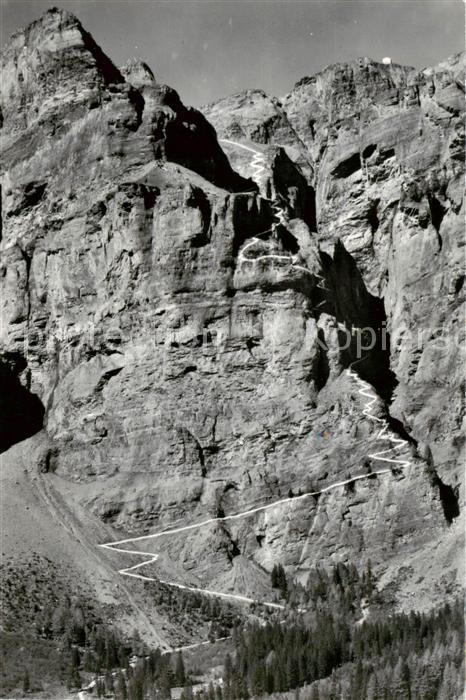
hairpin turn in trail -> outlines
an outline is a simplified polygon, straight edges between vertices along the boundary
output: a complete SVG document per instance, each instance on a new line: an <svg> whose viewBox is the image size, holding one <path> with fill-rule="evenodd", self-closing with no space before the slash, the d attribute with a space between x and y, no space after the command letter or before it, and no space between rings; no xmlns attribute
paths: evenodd
<svg viewBox="0 0 466 700"><path fill-rule="evenodd" d="M223 523L248 517L285 504L293 505L305 499L323 494L351 483L381 475L392 473L394 468L399 469L409 467L411 462L405 459L394 458L394 452L403 449L408 445L407 441L393 435L386 420L376 416L371 412L378 399L371 391L370 385L363 381L352 368L359 360L346 369L347 374L359 385L358 393L367 400L362 411L363 415L377 423L380 427L375 439L388 440L393 444L388 449L370 454L370 459L383 462L393 466L384 468L337 482L319 490L296 496L284 498L231 515L209 518L203 521L154 533L101 544L99 546L109 550L137 556L144 560L130 567L120 569L119 574L149 582L156 581L170 587L243 603L257 603L270 609L285 610L284 604L269 601L259 601L247 596L201 588L142 574L141 569L157 562L159 555L156 551L149 552L125 547L131 543L144 541L148 542L201 528L216 523ZM262 177L265 169L264 154L253 148L228 140L221 140L253 153L251 164L256 179ZM264 235L274 230L279 224L286 225L286 213L281 203L271 202L278 221L271 228L257 235ZM255 261L264 258L287 258L294 267L300 267L311 275L307 268L295 265L291 256L270 254L256 257ZM255 236L243 249L240 254L240 259L249 260L244 254L251 245L260 240ZM176 650L193 648L207 643L205 641L177 648ZM391 453L391 457L386 456Z"/></svg>

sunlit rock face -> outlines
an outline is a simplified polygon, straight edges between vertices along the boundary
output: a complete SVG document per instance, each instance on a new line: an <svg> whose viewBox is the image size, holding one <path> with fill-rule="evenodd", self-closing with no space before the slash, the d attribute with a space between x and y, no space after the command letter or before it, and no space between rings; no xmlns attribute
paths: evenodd
<svg viewBox="0 0 466 700"><path fill-rule="evenodd" d="M464 289L463 249L464 93L464 55L456 55L432 68L417 71L393 64L383 65L364 58L351 64L330 67L317 76L301 80L283 102L291 124L313 154L316 172L315 182L321 246L330 251L335 239L339 239L354 259L370 292L383 299L392 343L391 366L399 382L392 410L407 426L417 440L428 443L440 474L452 481L460 458L462 407L462 357L460 351Z"/></svg>
<svg viewBox="0 0 466 700"><path fill-rule="evenodd" d="M369 293L383 300L392 347L390 365L398 380L392 411L406 423L415 438L429 444L435 461L446 476L458 464L461 422L461 317L464 272L462 268L463 197L462 192L464 137L463 133L464 55L456 55L436 66L421 71L394 64L385 65L365 58L329 67L316 76L303 78L279 104L291 131L305 145L313 167L319 246L335 260L334 245L339 240L357 265ZM238 124L246 138L273 143L278 135L283 136L283 127L263 127L272 122L264 107L259 113L256 95L242 94L209 106L208 113L221 136L229 138Z"/></svg>
<svg viewBox="0 0 466 700"><path fill-rule="evenodd" d="M116 69L73 15L53 9L7 44L2 59L2 308L1 351L10 384L38 410L30 434L43 424L54 456L49 468L72 485L73 501L114 528L115 538L151 532L173 523L190 523L320 489L387 466L368 455L389 448L364 410L364 400L346 369L357 357L358 334L343 343L344 328L375 328L376 344L358 369L380 397L375 410L391 419L392 431L407 438L403 453L411 467L378 475L241 519L159 543L172 575L222 590L263 588L263 574L278 560L301 579L317 563L370 560L388 583L396 579L404 605L412 577L419 578L418 600L427 605L435 585L454 591L458 565L457 470L461 413L459 352L455 343L436 344L431 332L419 346L412 333L440 325L446 338L459 326L462 289L460 254L462 217L458 57L423 72L369 61L333 67L302 81L281 102L255 90L208 106L205 115L184 106L174 89L159 84L148 66L138 61ZM261 152L263 167L259 178L242 144ZM432 546L444 547L437 570L429 569ZM392 343L383 345L382 326Z"/></svg>

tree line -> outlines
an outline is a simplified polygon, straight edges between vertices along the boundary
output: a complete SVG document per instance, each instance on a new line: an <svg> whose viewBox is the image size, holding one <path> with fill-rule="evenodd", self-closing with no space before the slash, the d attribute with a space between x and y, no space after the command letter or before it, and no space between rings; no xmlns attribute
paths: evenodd
<svg viewBox="0 0 466 700"><path fill-rule="evenodd" d="M303 700L362 700L455 700L461 696L463 675L462 654L464 635L461 600L429 612L388 614L376 589L371 567L369 562L361 576L354 566L338 565L328 572L318 569L311 572L306 588L287 583L288 595L301 605L306 601L308 613L262 623L246 624L235 629L233 637L234 651L225 660L221 693L224 700L234 700L305 688ZM209 691L198 693L199 700L215 700ZM277 566L273 575L277 586L284 576ZM364 618L363 610L369 606L373 612L368 620Z"/></svg>

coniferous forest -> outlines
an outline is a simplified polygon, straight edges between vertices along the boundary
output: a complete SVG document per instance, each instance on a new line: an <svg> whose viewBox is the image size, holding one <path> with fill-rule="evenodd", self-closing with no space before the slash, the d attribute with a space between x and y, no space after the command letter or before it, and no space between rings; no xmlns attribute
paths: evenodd
<svg viewBox="0 0 466 700"><path fill-rule="evenodd" d="M361 576L353 566L337 565L330 573L317 569L311 575L306 588L285 584L283 568L276 566L271 575L277 586L287 591L291 609L305 607L308 612L261 624L257 623L236 629L233 636L234 652L225 659L222 688L223 698L230 700L282 693L302 688L302 697L312 700L345 698L351 700L452 700L462 697L464 629L461 600L427 613L387 613L385 600L377 591L369 564ZM208 700L215 700L210 690L200 696ZM372 613L367 619L364 610Z"/></svg>
<svg viewBox="0 0 466 700"><path fill-rule="evenodd" d="M308 700L360 700L456 700L461 697L463 626L461 601L448 603L430 612L396 613L387 595L379 591L369 562L361 574L354 566L336 565L331 570L313 569L305 587L288 579L283 566L276 563L271 572L271 583L286 604L285 613L268 613L259 605L251 606L249 621L235 614L232 608L217 601L148 584L147 591L176 616L192 617L198 615L201 605L203 618L209 620L208 637L214 651L217 639L231 635L222 657L223 665L212 679L199 678L199 671L179 653L168 654L147 647L136 632L126 638L104 623L98 611L89 606L82 597L70 596L61 589L57 579L53 590L46 589L48 604L39 597L25 596L24 577L8 578L3 645L30 645L38 657L45 655L49 673L71 693L87 687L93 696L129 700L163 700L174 697L184 700L232 700L290 693ZM36 682L41 670L26 664L16 668L16 677L6 673L7 656L4 650L2 669L2 693L19 686L26 697L42 690ZM28 613L24 620L15 613L17 606Z"/></svg>
<svg viewBox="0 0 466 700"><path fill-rule="evenodd" d="M451 606L447 604L435 613L422 615L414 613L393 615L384 621L363 623L355 628L327 613L317 617L316 626L307 627L301 623L281 624L277 622L251 626L237 633L233 658L227 657L225 665L223 695L227 699L255 697L305 687L305 696L311 700L343 698L381 700L452 700L461 697L462 640L461 603Z"/></svg>

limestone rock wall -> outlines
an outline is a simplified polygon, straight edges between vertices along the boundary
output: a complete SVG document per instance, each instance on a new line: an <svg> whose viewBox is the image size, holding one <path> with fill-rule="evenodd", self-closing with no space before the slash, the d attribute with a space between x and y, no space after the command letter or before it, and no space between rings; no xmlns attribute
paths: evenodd
<svg viewBox="0 0 466 700"><path fill-rule="evenodd" d="M460 322L460 178L457 58L424 72L365 61L360 65L333 67L298 84L281 103L257 91L209 106L205 112L223 139L260 145L267 168L261 182L253 182L250 161L234 144L225 145L202 113L185 107L175 91L158 83L148 67L138 62L117 70L73 16L53 9L26 30L15 35L4 53L1 285L2 304L1 355L8 386L16 386L19 406L25 395L42 405L50 455L40 463L72 486L75 502L115 529L115 538L247 509L291 495L317 490L385 466L368 460L368 443L374 439L374 422L362 413L363 401L346 369L355 356L355 346L341 348L342 328L388 325L393 348L382 348L380 339L360 372L380 394L379 413L390 418L393 431L408 436L409 470L378 475L222 526L160 544L166 574L228 590L255 586L278 559L302 578L317 563L368 559L405 594L412 575L423 576L426 602L432 594L432 582L453 587L458 565L454 557L439 571L429 571L429 550L458 536L456 455L459 447L459 362L456 345L437 352L429 337L419 352L407 330L424 328L427 313L449 330ZM274 203L285 213L286 225L275 226ZM410 575L400 574L399 560L407 559Z"/></svg>
<svg viewBox="0 0 466 700"><path fill-rule="evenodd" d="M320 245L330 252L334 241L339 238L356 262L370 293L383 299L392 346L390 364L398 382L392 411L403 421L416 439L427 444L441 473L454 482L458 477L457 465L461 463L462 379L462 321L464 310L463 272L464 216L462 185L464 168L464 55L456 55L432 68L418 72L401 66L378 64L367 59L342 66L330 67L315 77L301 80L283 102L290 122L313 154Z"/></svg>

